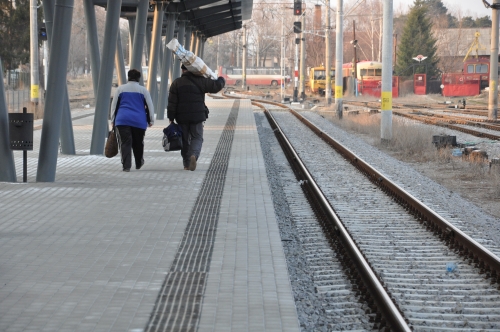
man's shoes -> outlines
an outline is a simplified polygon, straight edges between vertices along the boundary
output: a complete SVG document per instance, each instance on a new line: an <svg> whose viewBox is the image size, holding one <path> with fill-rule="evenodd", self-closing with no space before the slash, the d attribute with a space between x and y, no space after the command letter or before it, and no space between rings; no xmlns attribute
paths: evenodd
<svg viewBox="0 0 500 332"><path fill-rule="evenodd" d="M195 155L192 155L190 158L189 170L192 171L194 171L196 168L197 163Z"/></svg>
<svg viewBox="0 0 500 332"><path fill-rule="evenodd" d="M137 170L141 169L141 168L144 164L144 159L142 159L141 162L141 164L137 166L136 164L136 168Z"/></svg>
<svg viewBox="0 0 500 332"><path fill-rule="evenodd" d="M130 168L123 168L123 171L126 172L130 172Z"/></svg>
<svg viewBox="0 0 500 332"><path fill-rule="evenodd" d="M189 168L188 167L184 167L184 170L189 170Z"/></svg>

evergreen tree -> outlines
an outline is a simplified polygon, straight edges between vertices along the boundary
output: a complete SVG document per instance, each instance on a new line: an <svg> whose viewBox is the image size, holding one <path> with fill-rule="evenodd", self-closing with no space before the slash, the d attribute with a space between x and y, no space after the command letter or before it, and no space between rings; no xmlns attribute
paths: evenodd
<svg viewBox="0 0 500 332"><path fill-rule="evenodd" d="M418 55L422 55L428 57L423 61L421 66L415 66L415 73L425 73L427 64L427 75L430 77L435 76L439 73L437 67L439 60L436 54L437 49L436 44L436 40L432 34L432 24L428 16L428 6L425 0L415 0L414 5L409 12L405 26L404 26L400 44L397 53L397 61L395 69L397 75L409 75L414 72L409 66L418 64L413 58Z"/></svg>

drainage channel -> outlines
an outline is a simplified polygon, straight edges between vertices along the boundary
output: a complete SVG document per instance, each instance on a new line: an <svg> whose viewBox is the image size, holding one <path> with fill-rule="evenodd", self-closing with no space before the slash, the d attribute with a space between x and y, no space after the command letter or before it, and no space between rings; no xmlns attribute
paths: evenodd
<svg viewBox="0 0 500 332"><path fill-rule="evenodd" d="M211 261L223 191L240 103L237 99L232 108L197 198L182 240L171 267L162 286L149 320L144 331L195 331L198 325L201 312L202 301Z"/></svg>

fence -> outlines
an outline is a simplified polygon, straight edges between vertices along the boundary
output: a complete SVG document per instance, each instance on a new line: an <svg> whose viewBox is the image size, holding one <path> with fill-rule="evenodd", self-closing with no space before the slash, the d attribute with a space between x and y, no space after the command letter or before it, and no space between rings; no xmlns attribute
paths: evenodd
<svg viewBox="0 0 500 332"><path fill-rule="evenodd" d="M30 73L15 71L17 70L10 70L5 73L4 77L5 95L6 101L7 111L11 113L21 113L24 106L29 108L31 102L30 85ZM40 89L39 104L43 104L43 100L44 98L42 89Z"/></svg>

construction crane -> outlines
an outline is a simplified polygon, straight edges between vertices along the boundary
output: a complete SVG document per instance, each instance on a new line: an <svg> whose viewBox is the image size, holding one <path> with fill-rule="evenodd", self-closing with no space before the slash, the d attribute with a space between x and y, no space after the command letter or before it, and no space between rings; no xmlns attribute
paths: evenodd
<svg viewBox="0 0 500 332"><path fill-rule="evenodd" d="M476 31L474 40L467 52L465 57L463 61L464 62L467 60L470 54L474 49L476 53L476 60L478 57L479 50L486 50L486 48L482 45L480 44L479 39L480 33Z"/></svg>

